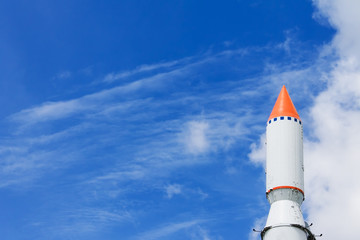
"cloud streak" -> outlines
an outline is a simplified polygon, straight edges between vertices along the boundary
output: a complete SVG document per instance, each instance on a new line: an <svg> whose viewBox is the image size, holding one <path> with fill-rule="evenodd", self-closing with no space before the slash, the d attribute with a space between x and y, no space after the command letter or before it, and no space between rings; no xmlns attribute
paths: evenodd
<svg viewBox="0 0 360 240"><path fill-rule="evenodd" d="M276 98L274 88L290 82L296 87L310 87L319 75L318 69L312 65L295 62L285 66L266 60L259 62L256 56L265 54L272 56L284 51L291 55L293 51L280 48L266 48L236 49L196 56L185 61L181 60L147 67L141 66L130 73L126 81L115 81L96 92L86 93L77 98L48 102L21 111L10 116L8 120L15 133L6 139L0 139L0 154L3 160L0 166L0 177L3 188L31 188L41 183L42 187L52 188L52 184L71 186L65 201L73 201L80 206L74 216L55 213L53 217L64 216L63 232L71 232L70 222L79 227L78 234L98 231L93 227L97 223L105 227L134 221L136 226L141 215L147 218L152 214L160 214L154 210L158 208L156 200L147 202L141 195L150 192L155 199L168 202L189 201L199 204L199 212L204 211L202 206L218 196L219 192L234 192L226 178L239 182L241 177L246 175L243 171L249 146L263 131L263 119L267 118L265 109L271 108L269 98ZM156 223L161 226L137 236L153 239L186 233L189 238L222 239L203 228L201 219L208 219L208 213L200 214L193 220L168 224ZM225 182L214 182L210 166L214 166L217 174L224 176ZM120 211L109 210L104 202L121 203ZM178 181L177 176L189 176L187 182L199 181L193 185ZM233 215L233 211L224 210L219 221ZM163 221L172 222L174 212L168 211ZM243 68L244 64L255 59L254 69ZM54 183L54 174L62 183ZM144 205L150 212L143 213ZM90 221L88 216L93 216L94 222ZM146 224L152 228L155 223Z"/></svg>
<svg viewBox="0 0 360 240"><path fill-rule="evenodd" d="M172 61L153 64L146 64L138 66L134 69L129 71L125 71L114 73L115 72L107 74L104 78L102 82L111 83L121 79L126 78L143 73L152 72L156 70L160 70L164 71L165 70L169 71L169 68L178 66L179 65L183 65L190 61L192 59L190 58L185 58L183 59Z"/></svg>
<svg viewBox="0 0 360 240"><path fill-rule="evenodd" d="M147 240L159 239L165 237L170 236L175 233L195 226L205 222L205 220L203 219L196 219L194 220L176 223L172 223L162 227L143 233L139 235L135 238L133 239L149 239Z"/></svg>

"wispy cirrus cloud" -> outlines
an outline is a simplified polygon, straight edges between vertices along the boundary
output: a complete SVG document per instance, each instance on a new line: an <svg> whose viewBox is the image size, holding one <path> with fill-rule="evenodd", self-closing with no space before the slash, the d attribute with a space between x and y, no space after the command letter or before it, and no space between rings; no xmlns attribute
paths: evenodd
<svg viewBox="0 0 360 240"><path fill-rule="evenodd" d="M91 93L85 93L76 98L43 103L11 115L8 120L15 133L11 138L0 140L3 150L0 176L4 187L26 186L27 183L51 185L52 176L57 175L65 186L72 186L70 199L75 194L73 201L79 204L78 217L72 217L74 225L84 226L84 232L95 231L91 222L85 213L95 205L101 211L122 215L123 212L110 211L102 202L121 202L121 209L128 209L135 220L142 215L157 214L158 207L156 201L147 201L138 195L150 191L162 201L169 202L190 199L201 206L222 191L233 192L223 186L229 184L213 182L204 182L203 178L213 179L211 172L207 172L209 166L214 165L217 169L217 174L224 174L230 178L240 176L244 165L248 164L246 160L248 146L263 132L263 122L267 117L266 109L271 108L271 100L264 100L265 95L277 98L273 89L290 82L295 86L309 87L319 74L318 69L311 64L293 63L285 66L266 60L260 62L251 54L271 54L285 49L265 47L263 48L226 50L218 53L209 53L191 58L191 61L181 61L147 71L147 75L138 77L135 73L125 81L113 81L114 86L107 85L99 90ZM218 239L198 222L189 221L182 224L178 222L171 225L158 223L162 227L139 236L157 236L165 238L174 234L182 234L184 229L192 229L187 234L188 238ZM184 172L194 175L199 184L186 184L177 182L176 176L185 176ZM252 68L243 68L243 63L250 61L258 62ZM233 214L232 210L220 214L222 219ZM146 207L150 212L144 213L139 206ZM108 215L109 222L120 222ZM207 219L209 214L200 215L199 219ZM194 169L203 169L201 176ZM164 216L164 221L169 221L169 216ZM54 218L62 214L54 212ZM168 199L164 200L164 192ZM70 227L65 224L64 229Z"/></svg>
<svg viewBox="0 0 360 240"><path fill-rule="evenodd" d="M36 171L51 165L50 169L61 169L85 158L95 149L107 146L115 147L115 141L127 139L130 148L138 153L122 156L127 160L111 170L92 178L91 182L104 182L117 179L123 181L147 178L151 176L165 176L170 171L179 167L206 163L210 161L205 155L230 150L240 140L249 141L254 131L260 132L261 116L265 115L262 110L269 102L258 103L256 99L273 92L273 88L289 81L295 86L310 86L313 79L319 75L316 66L292 63L290 67L273 64L269 65L267 60L258 65L256 72L262 69L262 74L249 78L242 78L244 72L253 70L241 69L241 62L246 61L253 54L283 50L280 48L263 48L226 50L218 53L208 53L194 57L146 67L141 67L137 69L156 69L160 70L151 75L109 88L86 94L77 98L43 103L41 105L26 109L12 115L8 119L16 129L17 141L3 141L3 148L14 148L18 143L24 149L22 153L4 155L4 159L14 159L5 162L3 169L37 169ZM227 71L233 75L230 79L219 82L216 77ZM227 63L236 61L238 67L226 69ZM55 141L64 147L59 149L50 143ZM65 143L69 138L74 139L71 146ZM30 161L25 155L34 155L34 161ZM154 122L155 118L166 118L161 122ZM210 69L212 69L212 75L204 74ZM42 146L44 154L37 149ZM23 168L15 168L19 163ZM303 78L310 79L304 83ZM109 159L117 159L112 155ZM207 88L204 92L198 90ZM186 109L179 112L179 108ZM214 66L223 66L215 69Z"/></svg>
<svg viewBox="0 0 360 240"><path fill-rule="evenodd" d="M34 124L66 118L79 114L83 114L87 112L97 112L104 110L103 105L107 103L111 105L111 103L116 97L125 95L144 87L156 87L156 82L166 77L163 75L157 75L152 77L135 81L128 84L86 95L79 98L69 100L53 102L47 102L39 106L23 110L9 117L9 119L23 125L21 126L30 126ZM170 76L174 73L169 73L168 76Z"/></svg>
<svg viewBox="0 0 360 240"><path fill-rule="evenodd" d="M182 222L172 223L160 227L140 234L136 237L133 239L146 239L150 240L155 239L160 239L166 237L170 237L171 235L175 233L186 229L191 228L207 221L204 219L196 219L194 220L186 221Z"/></svg>
<svg viewBox="0 0 360 240"><path fill-rule="evenodd" d="M149 162L155 163L152 168L171 169L167 166L180 166L196 163L200 161L167 161L171 158L186 149L191 153L201 152L206 153L210 145L215 150L217 144L228 145L246 132L243 127L239 125L241 121L235 114L229 115L213 114L211 109L203 122L209 124L209 136L203 135L203 130L199 131L191 127L196 121L198 113L190 113L198 108L198 104L189 108L189 112L175 121L171 119L163 124L152 123L152 119L167 114L177 108L197 101L199 105L210 104L218 98L228 101L237 101L238 97L230 99L221 92L204 99L207 94L197 95L187 89L188 82L184 81L202 69L223 61L228 61L229 56L237 56L241 51L237 50L233 52L227 51L222 53L210 54L194 58L190 63L187 59L166 63L162 63L157 67L176 66L169 71L158 72L153 75L138 79L121 85L91 93L72 99L48 102L23 110L8 117L13 126L17 135L16 141L3 139L2 143L3 149L13 149L21 144L22 152L7 151L3 157L8 160L3 162L3 170L9 177L23 175L32 176L29 171L33 170L38 172L45 168L54 169L63 168L76 161L91 148L95 146L91 139L85 140L89 143L86 147L80 140L88 134L93 134L95 128L106 132L109 127L123 123L126 123L129 128L125 130L117 137L112 134L100 135L96 137L106 141L110 141L115 138L130 136L128 131L145 131L151 123L153 125L152 130L147 132L160 136L150 143L140 147L138 156L139 160L145 156ZM100 177L96 180L120 178L135 176L139 177L146 176L147 169L137 163L129 163L114 172L105 174L109 177ZM160 157L156 157L157 153L147 149L155 149L166 154ZM58 149L53 145L54 141L63 146L63 149ZM167 89L171 90L165 100L162 96ZM74 139L71 146L64 143L70 138ZM144 70L155 69L155 66L139 68ZM189 145L186 140L189 136L193 140ZM143 121L145 115L150 121L147 123ZM176 86L181 91L176 91L172 86ZM233 137L224 136L232 132ZM133 168L139 169L134 175ZM151 97L155 93L161 96ZM63 126L54 128L55 121L57 126ZM171 132L164 131L167 127ZM22 181L19 177L15 182ZM165 138L171 141L164 142ZM146 140L146 135L141 137ZM164 153L163 148L168 148ZM131 119L130 123L125 119ZM219 138L215 135L223 136ZM41 146L43 150L38 150ZM146 124L137 124L141 122ZM43 174L34 174L39 176Z"/></svg>
<svg viewBox="0 0 360 240"><path fill-rule="evenodd" d="M49 214L47 217L47 222L35 221L32 225L32 227L40 227L47 231L47 237L50 239L54 239L66 237L70 235L76 237L82 237L92 235L110 228L116 226L118 226L124 223L128 223L133 221L133 216L129 212L125 211L113 210L96 208L92 208L83 207L83 208L74 209L70 211L67 209L57 215L55 220L53 214Z"/></svg>
<svg viewBox="0 0 360 240"><path fill-rule="evenodd" d="M21 123L25 126L43 122L66 118L77 114L81 114L85 112L99 111L99 108L104 109L104 104L109 105L115 101L121 102L124 98L128 98L130 94L136 93L140 91L162 91L171 85L174 81L178 81L190 75L198 69L212 61L221 60L217 55L206 55L196 61L188 62L184 60L180 61L167 62L163 63L140 67L140 69L149 70L167 66L171 66L177 63L183 63L173 69L155 73L149 76L139 78L127 83L107 89L104 89L94 93L87 94L78 98L68 100L51 102L46 102L38 106L23 110L10 116L9 119L16 122ZM139 70L133 70L136 72Z"/></svg>
<svg viewBox="0 0 360 240"><path fill-rule="evenodd" d="M105 76L102 81L107 83L111 83L118 80L132 76L143 73L154 71L154 70L171 71L170 67L176 67L177 65L181 65L180 66L185 64L191 60L191 58L185 58L183 59L173 61L165 62L164 62L153 64L146 64L138 66L134 69L120 72L116 72L110 73Z"/></svg>

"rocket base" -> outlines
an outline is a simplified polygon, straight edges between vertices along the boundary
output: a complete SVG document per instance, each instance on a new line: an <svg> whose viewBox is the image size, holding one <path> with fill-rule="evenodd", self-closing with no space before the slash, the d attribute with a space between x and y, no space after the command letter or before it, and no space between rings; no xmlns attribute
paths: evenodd
<svg viewBox="0 0 360 240"><path fill-rule="evenodd" d="M302 230L300 228L296 228L289 225L285 225L281 226L275 226L268 230L269 231L264 232L262 239L267 240L306 240L307 238L306 233Z"/></svg>
<svg viewBox="0 0 360 240"><path fill-rule="evenodd" d="M305 222L298 202L290 200L279 200L279 201L272 202L265 229L261 233L262 240L310 240L315 239L315 236L311 232L308 225Z"/></svg>
<svg viewBox="0 0 360 240"><path fill-rule="evenodd" d="M297 202L289 200L280 200L272 203L268 217L265 229L268 230L263 233L263 240L270 240L303 240L307 239L306 233L301 229L293 226L300 226L305 228L305 224L300 207L300 206Z"/></svg>

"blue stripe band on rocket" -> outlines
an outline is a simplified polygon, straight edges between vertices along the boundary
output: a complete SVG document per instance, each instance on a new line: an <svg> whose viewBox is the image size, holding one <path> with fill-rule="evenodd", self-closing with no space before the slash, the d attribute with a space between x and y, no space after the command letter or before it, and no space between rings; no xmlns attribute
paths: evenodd
<svg viewBox="0 0 360 240"><path fill-rule="evenodd" d="M301 120L298 119L294 117L284 116L279 116L281 117L276 117L272 119L267 122L267 125L272 124L270 123L275 122L279 120L281 121L282 120L286 120L284 119L290 120L294 120L292 121L297 122L301 125L302 124Z"/></svg>

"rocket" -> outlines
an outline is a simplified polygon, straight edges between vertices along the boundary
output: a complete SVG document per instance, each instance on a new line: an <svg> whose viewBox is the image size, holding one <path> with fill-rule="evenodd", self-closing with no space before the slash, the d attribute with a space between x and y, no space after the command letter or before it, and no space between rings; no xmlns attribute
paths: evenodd
<svg viewBox="0 0 360 240"><path fill-rule="evenodd" d="M266 197L270 204L270 209L265 227L261 232L261 239L266 240L315 240L315 235L311 233L309 225L304 220L301 210L301 205L305 198L304 187L303 137L303 124L299 115L284 85L283 86L267 122L266 133Z"/></svg>

